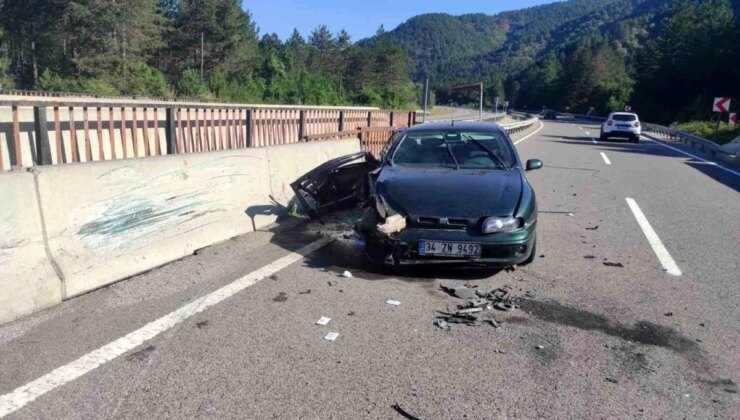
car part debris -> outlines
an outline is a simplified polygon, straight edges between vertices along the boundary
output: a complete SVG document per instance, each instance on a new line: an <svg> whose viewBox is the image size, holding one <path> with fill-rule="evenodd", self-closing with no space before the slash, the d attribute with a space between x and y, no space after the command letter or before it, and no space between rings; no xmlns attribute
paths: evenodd
<svg viewBox="0 0 740 420"><path fill-rule="evenodd" d="M354 316L355 314L355 312L354 311L350 311L348 314L348 316Z"/></svg>
<svg viewBox="0 0 740 420"><path fill-rule="evenodd" d="M331 321L331 318L326 317L322 317L317 321L315 323L316 325L320 325L325 326Z"/></svg>
<svg viewBox="0 0 740 420"><path fill-rule="evenodd" d="M503 302L498 302L493 305L493 308L502 311L509 311L513 309L513 305L511 303Z"/></svg>
<svg viewBox="0 0 740 420"><path fill-rule="evenodd" d="M611 262L605 261L604 263L603 261L603 265L613 267L623 267L625 266L621 263L617 262Z"/></svg>
<svg viewBox="0 0 740 420"><path fill-rule="evenodd" d="M327 283L330 287L333 286L337 285L339 283L335 281L327 281Z"/></svg>
<svg viewBox="0 0 740 420"><path fill-rule="evenodd" d="M382 233L388 235L393 233L397 233L401 231L406 228L406 217L400 214L396 214L386 218L384 224L377 224L377 230Z"/></svg>
<svg viewBox="0 0 740 420"><path fill-rule="evenodd" d="M605 380L611 383L617 384L618 382L618 380L608 377L606 378L605 379Z"/></svg>
<svg viewBox="0 0 740 420"><path fill-rule="evenodd" d="M403 417L408 420L420 420L419 418L409 413L402 408L397 404L390 406Z"/></svg>
<svg viewBox="0 0 740 420"><path fill-rule="evenodd" d="M449 331L450 329L450 327L448 323L443 319L438 319L434 321L434 325L441 329L445 331Z"/></svg>
<svg viewBox="0 0 740 420"><path fill-rule="evenodd" d="M458 309L475 308L480 308L485 307L489 304L489 300L488 300L484 298L477 298L475 299L468 299L463 303L464 304L458 305Z"/></svg>
<svg viewBox="0 0 740 420"><path fill-rule="evenodd" d="M284 292L280 292L279 294L272 299L275 302L284 302L288 300L288 297L286 293Z"/></svg>
<svg viewBox="0 0 740 420"><path fill-rule="evenodd" d="M324 338L324 339L330 341L335 341L339 335L339 333L333 332L328 332Z"/></svg>
<svg viewBox="0 0 740 420"><path fill-rule="evenodd" d="M664 316L668 317L673 316L673 312L666 312L668 313L664 313Z"/></svg>
<svg viewBox="0 0 740 420"><path fill-rule="evenodd" d="M353 276L351 272L346 270L342 273L342 277L347 278L352 278Z"/></svg>
<svg viewBox="0 0 740 420"><path fill-rule="evenodd" d="M387 304L397 306L401 304L401 302L396 300L389 299L384 302Z"/></svg>
<svg viewBox="0 0 740 420"><path fill-rule="evenodd" d="M472 326L476 326L481 324L482 322L478 316L474 314L463 314L456 312L452 313L443 311L438 311L440 315L436 318L439 320L443 320L450 324L463 324Z"/></svg>
<svg viewBox="0 0 740 420"><path fill-rule="evenodd" d="M597 225L593 227L586 227L586 230L598 230L599 226Z"/></svg>
<svg viewBox="0 0 740 420"><path fill-rule="evenodd" d="M462 309L457 311L458 314L470 314L475 313L482 312L484 309L480 307L473 307L475 308Z"/></svg>
<svg viewBox="0 0 740 420"><path fill-rule="evenodd" d="M486 324L488 324L495 328L499 328L501 324L500 322L495 319L491 318L492 319L484 319L482 322ZM496 351L499 352L501 351Z"/></svg>
<svg viewBox="0 0 740 420"><path fill-rule="evenodd" d="M535 346L535 348L539 350L545 349L544 348L544 346L540 345Z"/></svg>
<svg viewBox="0 0 740 420"><path fill-rule="evenodd" d="M453 296L462 299L474 299L478 296L475 289L464 286L459 286L454 282L443 282L439 285L444 291Z"/></svg>
<svg viewBox="0 0 740 420"><path fill-rule="evenodd" d="M309 294L311 293L311 289L307 289L306 291L300 292L299 293L300 295Z"/></svg>
<svg viewBox="0 0 740 420"><path fill-rule="evenodd" d="M597 258L593 255L587 255L582 258L589 259L593 259Z"/></svg>

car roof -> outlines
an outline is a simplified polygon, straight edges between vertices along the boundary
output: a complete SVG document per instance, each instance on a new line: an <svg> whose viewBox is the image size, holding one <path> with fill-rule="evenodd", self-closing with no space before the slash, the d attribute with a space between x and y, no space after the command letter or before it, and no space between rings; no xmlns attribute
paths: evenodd
<svg viewBox="0 0 740 420"><path fill-rule="evenodd" d="M411 133L415 132L432 130L437 131L450 131L469 130L502 131L499 125L495 123L472 121L455 121L454 123L448 122L440 122L419 124L405 129L404 131Z"/></svg>
<svg viewBox="0 0 740 420"><path fill-rule="evenodd" d="M638 117L639 116L635 113L631 112L612 112L611 115L632 115L636 117Z"/></svg>

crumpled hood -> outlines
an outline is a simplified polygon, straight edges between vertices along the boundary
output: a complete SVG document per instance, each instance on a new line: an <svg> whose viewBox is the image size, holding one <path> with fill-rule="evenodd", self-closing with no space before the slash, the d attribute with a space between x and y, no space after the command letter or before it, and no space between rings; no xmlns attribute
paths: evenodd
<svg viewBox="0 0 740 420"><path fill-rule="evenodd" d="M511 216L516 209L522 190L522 181L520 172L515 170L505 171L437 169L414 169L391 166L384 167L379 176L376 186L377 193L381 195L393 209L413 217L423 216L457 218L476 218L490 216Z"/></svg>

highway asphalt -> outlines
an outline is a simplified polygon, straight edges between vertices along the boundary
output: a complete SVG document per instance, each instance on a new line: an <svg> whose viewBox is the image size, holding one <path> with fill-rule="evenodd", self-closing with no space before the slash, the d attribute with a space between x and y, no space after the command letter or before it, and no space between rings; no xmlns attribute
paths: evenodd
<svg viewBox="0 0 740 420"><path fill-rule="evenodd" d="M541 123L514 137L522 159L542 158L545 168L528 173L539 202L538 257L532 265L513 271L429 271L392 273L365 266L353 238L345 238L353 217L352 212L332 217L326 225L290 219L269 230L249 234L207 248L174 263L79 297L37 314L0 327L0 412L17 419L100 418L403 418L393 406L419 418L736 418L740 410L738 341L740 337L740 174L682 154L684 146L645 139L638 145L620 141L596 142L599 128L589 121L560 120ZM441 291L438 282L449 278L486 290L508 285L519 298L519 309L495 313L501 327L453 325L448 333L433 326L435 311L454 307L457 300ZM218 289L250 274L265 277L225 299L172 325L153 325L159 334L101 365L68 364ZM283 268L277 262L324 236L335 241ZM332 318L327 326L314 325L320 317ZM328 332L340 333L334 342L323 339ZM22 392L16 390L31 382L36 387ZM385 303L388 298L402 302L397 306ZM341 277L347 269L354 277Z"/></svg>

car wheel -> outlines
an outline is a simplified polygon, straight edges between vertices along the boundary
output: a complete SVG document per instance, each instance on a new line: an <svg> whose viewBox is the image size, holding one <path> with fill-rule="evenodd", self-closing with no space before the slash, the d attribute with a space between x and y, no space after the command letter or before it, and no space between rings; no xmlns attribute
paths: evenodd
<svg viewBox="0 0 740 420"><path fill-rule="evenodd" d="M600 136L600 141L606 141L608 139L608 135L607 137L603 132L601 132L599 138Z"/></svg>
<svg viewBox="0 0 740 420"><path fill-rule="evenodd" d="M537 249L537 240L535 236L535 238L530 255L524 262L519 265L521 266L525 266L530 264L533 263L536 257Z"/></svg>
<svg viewBox="0 0 740 420"><path fill-rule="evenodd" d="M638 136L633 136L632 141L635 143L639 143L640 141L640 137Z"/></svg>

